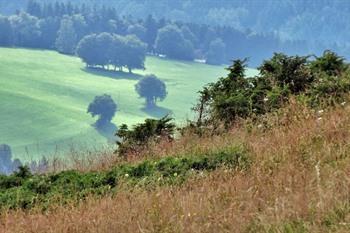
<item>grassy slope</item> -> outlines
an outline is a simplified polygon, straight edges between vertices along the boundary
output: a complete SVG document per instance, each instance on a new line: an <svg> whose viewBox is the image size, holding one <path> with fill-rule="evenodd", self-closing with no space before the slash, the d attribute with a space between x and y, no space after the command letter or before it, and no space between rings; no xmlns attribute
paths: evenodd
<svg viewBox="0 0 350 233"><path fill-rule="evenodd" d="M158 117L171 110L178 123L183 122L187 117L191 117L190 109L195 101L197 96L196 92L205 84L212 81L225 74L225 70L220 66L211 66L197 63L163 60L153 57L148 57L146 61L146 71L136 71L137 75L131 75L124 73L114 74L110 72L86 71L82 62L78 58L61 55L52 51L0 48L0 104L1 108L0 123L0 143L6 143L12 146L16 156L24 158L26 148L28 148L29 156L36 156L41 155L45 152L51 152L57 147L59 152L62 148L63 142L80 147L85 145L96 145L107 142L91 125L95 121L86 112L87 106L94 96L106 93L111 94L120 108L112 123L118 125L122 123L133 124L141 121L147 117ZM159 104L159 108L150 112L142 111L143 100L138 97L134 90L134 86L140 75L154 73L161 79L165 81L168 89L168 96L166 100Z"/></svg>
<svg viewBox="0 0 350 233"><path fill-rule="evenodd" d="M146 177L138 178L137 186L129 186L129 182L118 182L118 191L115 195L101 198L90 197L79 206L64 203L56 205L44 213L40 208L29 211L10 211L0 214L0 232L9 233L22 232L73 232L77 233L114 232L178 232L191 233L216 232L293 233L336 232L341 233L350 232L350 144L350 108L348 104L331 109L325 109L321 120L317 113L300 104L293 103L281 110L281 114L272 114L265 116L254 124L248 121L236 126L226 134L198 138L194 135L186 135L168 146L164 144L156 146L154 150L158 156L196 155L201 156L229 148L236 145L244 145L246 154L252 159L248 170L218 169L214 171L194 173L190 172L185 182L178 185L149 186L151 180L159 180L151 174ZM24 187L35 188L37 180L33 179ZM262 129L259 125L264 122L272 127L268 129ZM60 183L69 186L72 182ZM45 183L37 182L42 188Z"/></svg>

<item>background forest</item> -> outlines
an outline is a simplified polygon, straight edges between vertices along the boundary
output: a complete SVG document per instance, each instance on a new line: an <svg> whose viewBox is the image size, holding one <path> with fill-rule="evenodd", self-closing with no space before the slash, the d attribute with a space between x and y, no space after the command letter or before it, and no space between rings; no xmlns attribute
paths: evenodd
<svg viewBox="0 0 350 233"><path fill-rule="evenodd" d="M228 63L232 59L244 57L250 57L250 65L257 65L264 59L271 57L273 52L283 52L291 55L315 53L319 55L327 48L342 54L348 54L350 47L348 41L350 23L346 21L349 8L345 1L338 0L332 1L323 0L319 1L275 1L271 0L265 1L250 0L246 1L238 0L234 1L220 0L215 1L207 0L177 0L173 1L165 0L156 1L146 0L94 1L59 1L39 0L35 1L29 0L20 1L14 0L10 2L0 0L0 14L11 15L23 10L37 18L30 18L32 24L38 26L38 36L46 40L37 43L46 48L53 48L56 34L45 30L49 28L57 32L64 14L70 15L75 27L78 41L83 35L95 32L109 32L122 35L135 34L148 44L149 52L155 45L157 32L170 24L176 24L178 31L179 41L183 40L187 41L185 50L189 53L184 58L205 59L209 61ZM227 52L221 57L215 53L222 54L222 50ZM47 39L50 34L52 39ZM38 47L34 44L30 46Z"/></svg>

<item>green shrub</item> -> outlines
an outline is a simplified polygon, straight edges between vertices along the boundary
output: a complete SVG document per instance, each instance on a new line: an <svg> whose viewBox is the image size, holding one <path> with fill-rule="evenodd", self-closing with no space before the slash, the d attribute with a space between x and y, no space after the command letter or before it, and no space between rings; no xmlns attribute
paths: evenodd
<svg viewBox="0 0 350 233"><path fill-rule="evenodd" d="M246 168L249 164L249 158L246 152L240 148L232 148L232 149L204 155L185 156L180 158L172 157L168 157L156 160L146 160L137 164L125 164L117 166L108 171L82 173L77 171L64 171L57 174L41 175L28 175L21 177L23 175L14 174L10 176L0 176L0 206L3 208L16 208L29 209L36 206L46 209L51 205L57 203L61 204L74 203L85 200L87 196L95 195L100 196L115 192L119 180L123 179L132 185L165 184L177 184L181 183L190 175L195 171L210 171L222 166L233 168L242 169Z"/></svg>
<svg viewBox="0 0 350 233"><path fill-rule="evenodd" d="M253 117L277 110L289 101L290 97L297 97L302 96L307 99L311 107L320 107L320 105L331 105L343 102L350 91L350 72L344 59L331 51L325 51L322 57L318 57L313 61L310 60L310 56L290 56L280 53L275 53L271 59L264 61L262 65L258 68L260 72L260 76L245 78L246 60L237 60L233 61L233 65L228 68L229 72L228 77L220 78L217 82L206 85L200 93L200 97L198 103L194 109L199 114L196 127L209 128L216 128L217 123L223 122L227 125L232 123L241 118L245 118ZM203 132L198 129L194 132ZM192 123L191 126L196 125Z"/></svg>

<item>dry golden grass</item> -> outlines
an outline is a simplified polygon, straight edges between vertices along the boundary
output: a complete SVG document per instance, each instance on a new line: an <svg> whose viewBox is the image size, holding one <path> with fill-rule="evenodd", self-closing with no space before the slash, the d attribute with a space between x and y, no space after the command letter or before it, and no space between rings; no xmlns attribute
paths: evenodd
<svg viewBox="0 0 350 233"><path fill-rule="evenodd" d="M121 188L115 197L105 197L98 200L91 199L77 207L59 206L52 211L43 213L35 210L29 212L11 211L0 216L0 232L125 232L350 232L350 108L345 106L318 113L294 103L279 113L268 116L251 127L249 122L245 122L233 128L229 133L219 136L199 138L188 134L174 143L153 148L152 153L156 153L160 156L167 155L199 153L220 149L235 144L243 144L255 160L248 171L242 172L221 169L214 172L193 177L182 186L159 187L153 190Z"/></svg>

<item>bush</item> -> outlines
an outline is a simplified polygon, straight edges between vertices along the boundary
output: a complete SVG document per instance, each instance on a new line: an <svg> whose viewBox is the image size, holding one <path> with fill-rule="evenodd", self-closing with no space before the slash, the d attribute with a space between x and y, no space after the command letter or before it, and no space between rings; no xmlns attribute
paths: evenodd
<svg viewBox="0 0 350 233"><path fill-rule="evenodd" d="M198 112L198 116L197 126L204 126L208 128L209 125L215 125L223 121L226 125L234 122L238 119L258 116L281 108L288 101L291 96L304 96L309 102L310 106L316 107L322 104L331 105L345 101L347 93L350 91L350 74L348 70L348 64L345 64L344 59L329 51L325 51L322 57L318 57L315 61L310 61L308 56L304 57L296 56L288 56L277 52L270 60L265 60L259 68L261 74L256 77L246 78L245 75L246 64L247 60L235 60L232 65L228 68L229 72L228 77L221 78L216 82L204 87L200 94L199 102L194 109Z"/></svg>
<svg viewBox="0 0 350 233"><path fill-rule="evenodd" d="M118 184L118 181L122 179L132 185L161 184L170 184L181 183L190 175L197 171L210 171L222 166L236 169L244 169L248 167L250 163L250 159L244 150L234 147L229 150L221 151L215 153L192 156L188 156L179 158L173 157L169 157L156 160L146 160L137 164L123 164L106 171L81 173L77 171L64 171L57 174L39 175L29 175L21 168L19 173L8 176L0 176L0 204L1 208L15 208L28 209L35 207L46 209L52 205L59 204L77 203L84 200L90 195L100 196L115 192Z"/></svg>
<svg viewBox="0 0 350 233"><path fill-rule="evenodd" d="M167 116L166 116L158 120L154 119L146 119L145 122L134 126L133 128L129 130L127 125L122 125L116 135L121 139L117 143L118 147L117 151L120 155L125 156L129 153L137 153L141 151L147 147L150 142L156 142L164 139L172 141L175 128L175 124L171 122L173 119Z"/></svg>

